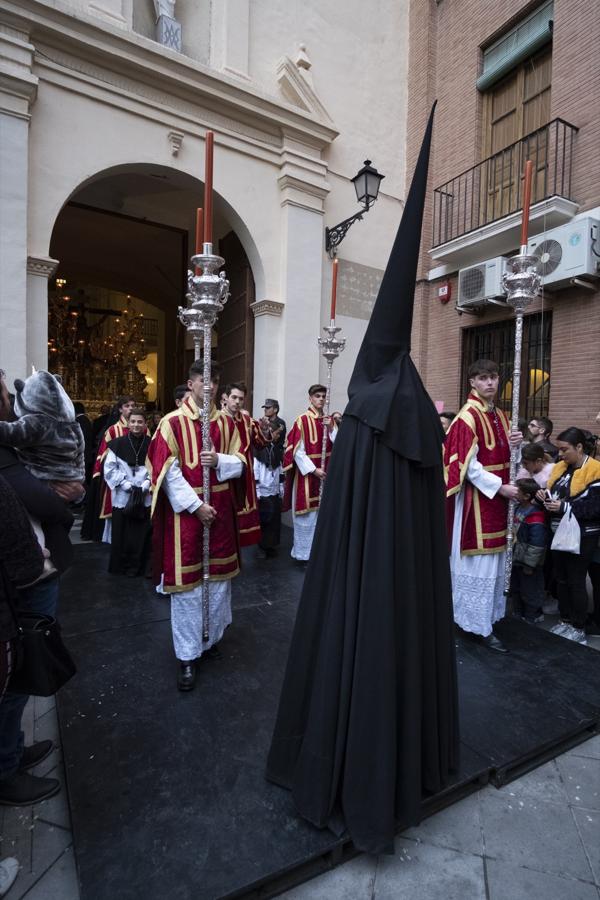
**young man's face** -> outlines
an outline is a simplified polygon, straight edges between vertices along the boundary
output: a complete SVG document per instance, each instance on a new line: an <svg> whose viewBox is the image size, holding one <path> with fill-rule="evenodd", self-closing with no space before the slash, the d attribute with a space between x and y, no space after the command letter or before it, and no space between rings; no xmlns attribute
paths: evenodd
<svg viewBox="0 0 600 900"><path fill-rule="evenodd" d="M528 429L534 441L543 437L545 433L543 427L539 424L537 420L533 419L528 423Z"/></svg>
<svg viewBox="0 0 600 900"><path fill-rule="evenodd" d="M228 396L226 394L226 410L231 416L236 417L240 410L243 406L245 398L244 392L236 388L233 388Z"/></svg>
<svg viewBox="0 0 600 900"><path fill-rule="evenodd" d="M482 373L470 379L470 386L474 389L484 398L489 401L493 401L498 391L499 377L498 373Z"/></svg>
<svg viewBox="0 0 600 900"><path fill-rule="evenodd" d="M326 392L322 391L318 391L310 396L310 402L314 409L318 411L323 410L325 403L326 396Z"/></svg>
<svg viewBox="0 0 600 900"><path fill-rule="evenodd" d="M129 430L134 436L142 434L146 429L146 421L144 417L138 414L134 414L129 416L128 423Z"/></svg>
<svg viewBox="0 0 600 900"><path fill-rule="evenodd" d="M203 392L204 388L202 375L198 374L188 380L188 387L193 398L197 406L201 408L203 404ZM211 402L214 402L218 389L218 379L211 378L210 396Z"/></svg>
<svg viewBox="0 0 600 900"><path fill-rule="evenodd" d="M265 406L264 409L264 413L266 417L270 419L274 417L276 414L276 407L274 406Z"/></svg>
<svg viewBox="0 0 600 900"><path fill-rule="evenodd" d="M130 400L123 404L119 409L120 415L127 420L131 411L135 406L135 400Z"/></svg>

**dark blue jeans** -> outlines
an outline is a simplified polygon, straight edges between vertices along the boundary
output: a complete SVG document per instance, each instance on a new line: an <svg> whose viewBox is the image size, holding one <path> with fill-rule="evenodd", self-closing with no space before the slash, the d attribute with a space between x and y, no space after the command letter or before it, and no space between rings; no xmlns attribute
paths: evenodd
<svg viewBox="0 0 600 900"><path fill-rule="evenodd" d="M0 702L0 780L10 777L18 770L24 747L24 735L21 728L22 716L29 696L10 692L10 680L9 688ZM56 617L59 591L59 577L56 576L18 592L18 610Z"/></svg>

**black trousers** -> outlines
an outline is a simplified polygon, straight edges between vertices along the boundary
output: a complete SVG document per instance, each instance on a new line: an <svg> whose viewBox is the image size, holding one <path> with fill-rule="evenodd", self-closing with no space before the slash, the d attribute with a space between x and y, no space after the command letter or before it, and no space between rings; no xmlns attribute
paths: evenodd
<svg viewBox="0 0 600 900"><path fill-rule="evenodd" d="M588 572L592 583L593 591L594 610L592 616L595 624L600 628L600 562L596 562L592 561L589 566Z"/></svg>
<svg viewBox="0 0 600 900"><path fill-rule="evenodd" d="M569 622L575 627L581 630L584 626L587 618L587 604L586 575L598 542L598 534L594 535L582 535L581 540L580 551L579 555L558 551L552 551L560 615L563 620Z"/></svg>
<svg viewBox="0 0 600 900"><path fill-rule="evenodd" d="M523 566L515 564L512 568L510 590L514 612L531 621L541 614L544 597L544 573L543 566L539 566L533 569L529 574L525 572Z"/></svg>
<svg viewBox="0 0 600 900"><path fill-rule="evenodd" d="M146 508L146 516L142 519L132 518L124 514L123 509L112 507L112 523L111 548L108 571L112 574L144 575L149 557L151 536L150 509Z"/></svg>
<svg viewBox="0 0 600 900"><path fill-rule="evenodd" d="M260 548L266 551L274 550L280 545L281 511L282 501L279 495L259 498L258 505L261 530Z"/></svg>

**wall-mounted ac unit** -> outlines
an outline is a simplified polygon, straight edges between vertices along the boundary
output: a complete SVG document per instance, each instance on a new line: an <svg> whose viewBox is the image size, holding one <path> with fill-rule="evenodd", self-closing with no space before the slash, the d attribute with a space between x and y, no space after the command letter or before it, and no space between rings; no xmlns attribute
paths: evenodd
<svg viewBox="0 0 600 900"><path fill-rule="evenodd" d="M502 277L506 269L506 259L502 257L497 257L460 270L458 274L458 290L457 309L466 309L482 305L497 298L505 298L505 292L502 283Z"/></svg>
<svg viewBox="0 0 600 900"><path fill-rule="evenodd" d="M528 243L528 252L539 258L538 269L542 277L542 284L553 291L570 286L571 280L576 277L600 277L600 223L595 219L586 217L561 226L534 237Z"/></svg>

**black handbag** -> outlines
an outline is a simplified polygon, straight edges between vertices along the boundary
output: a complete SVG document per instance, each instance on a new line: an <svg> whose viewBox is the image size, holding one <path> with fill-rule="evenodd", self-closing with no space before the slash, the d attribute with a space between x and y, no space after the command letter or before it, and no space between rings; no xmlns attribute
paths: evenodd
<svg viewBox="0 0 600 900"><path fill-rule="evenodd" d="M73 660L62 639L60 625L54 618L45 615L18 611L17 615L18 625L18 636L16 642L16 663L15 670L11 676L8 687L11 692L45 697L55 694L77 671Z"/></svg>

